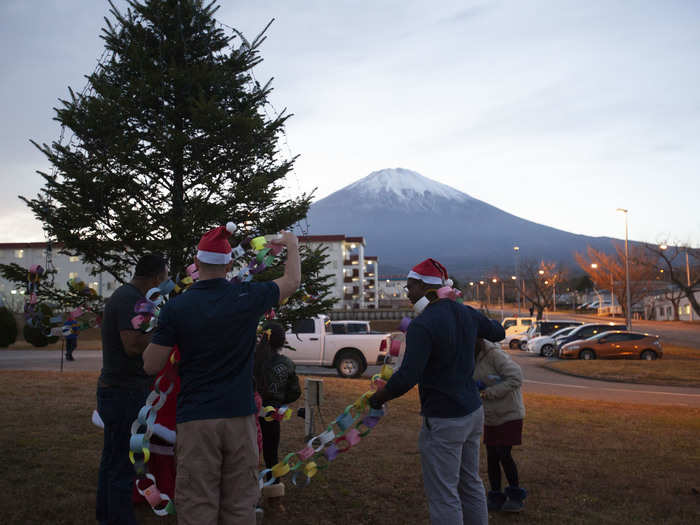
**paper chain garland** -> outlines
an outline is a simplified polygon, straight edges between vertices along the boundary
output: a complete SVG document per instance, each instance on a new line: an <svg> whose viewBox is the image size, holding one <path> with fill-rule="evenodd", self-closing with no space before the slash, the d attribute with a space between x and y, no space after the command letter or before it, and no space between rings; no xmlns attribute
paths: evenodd
<svg viewBox="0 0 700 525"><path fill-rule="evenodd" d="M140 410L136 419L132 424L131 431L129 459L134 466L137 477L135 484L137 490L147 501L156 515L163 516L170 514L175 514L175 506L169 496L158 489L155 477L148 470L147 464L150 458L150 439L153 434L157 413L164 405L168 395L172 392L175 382L174 374L176 374L175 368L170 368L166 374L158 378L154 385L154 389L149 395L144 406ZM178 358L175 351L170 356L171 363L176 366ZM164 377L168 382L168 387L163 391L160 384Z"/></svg>
<svg viewBox="0 0 700 525"><path fill-rule="evenodd" d="M386 363L382 368L380 373L372 377L371 384L371 390L363 394L352 404L347 406L343 412L327 427L325 431L309 440L304 448L296 452L289 453L278 463L272 467L260 471L258 477L260 487L271 485L287 474L292 473L291 483L296 486L307 486L318 472L325 469L341 454L360 443L362 437L366 437L378 423L385 413L384 409L370 409L368 401L369 397L389 379L393 373L393 368ZM270 479L264 482L264 477L270 473ZM300 481L300 476L306 477L304 482Z"/></svg>

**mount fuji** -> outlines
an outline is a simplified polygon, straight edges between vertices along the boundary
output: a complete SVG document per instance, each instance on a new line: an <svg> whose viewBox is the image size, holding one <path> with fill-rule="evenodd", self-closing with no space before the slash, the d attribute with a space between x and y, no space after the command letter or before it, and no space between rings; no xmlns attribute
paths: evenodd
<svg viewBox="0 0 700 525"><path fill-rule="evenodd" d="M379 256L379 269L382 274L398 273L405 274L411 266L428 257L437 258L456 276L475 276L499 267L505 272L512 271L514 263L513 246L520 246L520 257L555 261L574 265L573 252L586 250L587 245L606 251L612 250L612 239L604 237L592 237L575 234L522 219L446 185L406 169L396 168L377 171L312 204L307 217L309 235L340 234L366 237L366 254Z"/></svg>

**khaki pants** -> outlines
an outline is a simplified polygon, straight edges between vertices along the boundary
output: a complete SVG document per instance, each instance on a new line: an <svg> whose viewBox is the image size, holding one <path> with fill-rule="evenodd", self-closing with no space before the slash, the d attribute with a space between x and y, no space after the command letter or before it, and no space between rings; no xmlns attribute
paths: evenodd
<svg viewBox="0 0 700 525"><path fill-rule="evenodd" d="M257 474L258 458L257 431L254 415L237 418L198 420L177 424L176 458L177 468L175 500L179 525L255 525L255 507L259 497Z"/></svg>

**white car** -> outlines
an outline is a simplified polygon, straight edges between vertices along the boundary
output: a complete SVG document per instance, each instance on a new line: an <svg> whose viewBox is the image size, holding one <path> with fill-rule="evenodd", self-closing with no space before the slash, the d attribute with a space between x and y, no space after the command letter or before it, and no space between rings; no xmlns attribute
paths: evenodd
<svg viewBox="0 0 700 525"><path fill-rule="evenodd" d="M505 339L501 341L501 345L507 346L509 348L514 350L524 348L524 346L527 342L528 338L527 332L521 332L523 333L513 334L507 335Z"/></svg>
<svg viewBox="0 0 700 525"><path fill-rule="evenodd" d="M528 352L541 355L545 357L552 357L556 356L557 350L557 343L556 338L567 335L578 326L569 326L561 329L549 335L539 336L527 341L524 348L520 347Z"/></svg>

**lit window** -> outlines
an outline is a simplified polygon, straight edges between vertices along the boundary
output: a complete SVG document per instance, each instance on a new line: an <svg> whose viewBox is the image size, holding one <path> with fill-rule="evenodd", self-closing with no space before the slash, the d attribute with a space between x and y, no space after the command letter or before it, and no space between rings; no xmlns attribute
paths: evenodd
<svg viewBox="0 0 700 525"><path fill-rule="evenodd" d="M70 262L79 262L80 259L79 256L70 256L69 259Z"/></svg>
<svg viewBox="0 0 700 525"><path fill-rule="evenodd" d="M690 314L690 305L686 305L686 312L684 313L689 314Z"/></svg>
<svg viewBox="0 0 700 525"><path fill-rule="evenodd" d="M78 273L76 272L69 272L69 279L74 279L78 277Z"/></svg>
<svg viewBox="0 0 700 525"><path fill-rule="evenodd" d="M20 250L15 250L15 258L22 259L24 255L24 250L22 249L18 249Z"/></svg>

